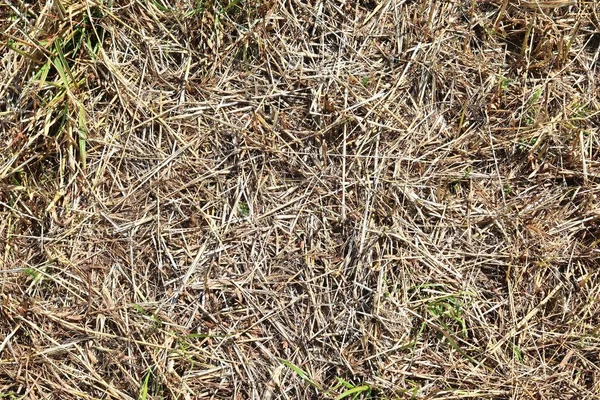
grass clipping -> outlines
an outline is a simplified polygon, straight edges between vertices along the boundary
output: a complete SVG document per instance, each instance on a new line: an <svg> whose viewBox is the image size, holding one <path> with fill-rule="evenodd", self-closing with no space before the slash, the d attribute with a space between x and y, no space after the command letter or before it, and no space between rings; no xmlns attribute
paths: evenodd
<svg viewBox="0 0 600 400"><path fill-rule="evenodd" d="M600 94L599 81L600 7L596 1L282 1L76 1L32 2L7 0L0 7L0 394L10 399L401 399L405 398L600 399L600 250Z"/></svg>

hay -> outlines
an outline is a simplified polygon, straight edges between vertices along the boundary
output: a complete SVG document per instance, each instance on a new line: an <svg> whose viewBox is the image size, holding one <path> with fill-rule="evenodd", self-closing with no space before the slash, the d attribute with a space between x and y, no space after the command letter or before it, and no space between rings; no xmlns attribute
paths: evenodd
<svg viewBox="0 0 600 400"><path fill-rule="evenodd" d="M458 398L600 398L599 341L600 172L599 5L590 1L253 1L59 1L43 3L9 0L0 6L0 393L11 398L110 399L169 399Z"/></svg>

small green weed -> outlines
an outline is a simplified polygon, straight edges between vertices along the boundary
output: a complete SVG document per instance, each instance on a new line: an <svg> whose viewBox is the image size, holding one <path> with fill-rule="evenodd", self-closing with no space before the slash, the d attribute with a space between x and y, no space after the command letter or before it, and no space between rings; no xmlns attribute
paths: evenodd
<svg viewBox="0 0 600 400"><path fill-rule="evenodd" d="M290 369L299 377L311 386L317 390L320 394L326 398L337 400L348 399L358 400L360 398L372 398L373 390L372 386L368 384L362 384L356 385L339 377L336 377L337 383L332 387L328 389L323 387L319 384L305 371L296 365L284 359L279 359L279 361Z"/></svg>
<svg viewBox="0 0 600 400"><path fill-rule="evenodd" d="M500 77L500 86L503 91L507 91L515 81L516 80L507 77L501 76Z"/></svg>
<svg viewBox="0 0 600 400"><path fill-rule="evenodd" d="M238 207L238 209L241 215L245 217L246 217L250 215L250 212L248 204L244 201L240 201Z"/></svg>
<svg viewBox="0 0 600 400"><path fill-rule="evenodd" d="M461 328L462 335L467 337L467 330L464 318L463 304L461 300L451 295L443 297L434 300L428 304L428 310L435 319L449 319L458 323ZM445 326L446 324L442 321Z"/></svg>
<svg viewBox="0 0 600 400"><path fill-rule="evenodd" d="M521 351L517 346L513 344L512 347L513 352L513 356L517 361L522 362L524 361L523 355Z"/></svg>

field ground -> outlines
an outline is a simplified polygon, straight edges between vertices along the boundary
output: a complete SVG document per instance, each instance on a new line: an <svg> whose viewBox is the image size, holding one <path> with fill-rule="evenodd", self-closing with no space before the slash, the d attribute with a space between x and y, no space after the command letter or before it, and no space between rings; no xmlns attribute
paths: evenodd
<svg viewBox="0 0 600 400"><path fill-rule="evenodd" d="M0 11L0 399L599 399L600 391L600 4L590 0L456 0L272 1L182 0L57 0L50 2L3 0Z"/></svg>

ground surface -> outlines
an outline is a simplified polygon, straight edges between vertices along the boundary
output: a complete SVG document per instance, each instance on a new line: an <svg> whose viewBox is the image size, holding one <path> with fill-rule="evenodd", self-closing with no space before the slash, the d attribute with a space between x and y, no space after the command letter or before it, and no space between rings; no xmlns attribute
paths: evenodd
<svg viewBox="0 0 600 400"><path fill-rule="evenodd" d="M36 1L0 1L0 395L12 399L230 399L405 398L600 399L600 205L600 95L599 80L600 6L595 1L296 1Z"/></svg>

